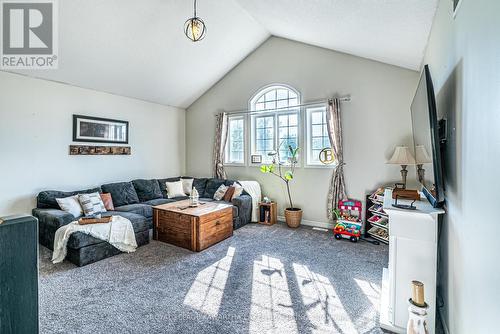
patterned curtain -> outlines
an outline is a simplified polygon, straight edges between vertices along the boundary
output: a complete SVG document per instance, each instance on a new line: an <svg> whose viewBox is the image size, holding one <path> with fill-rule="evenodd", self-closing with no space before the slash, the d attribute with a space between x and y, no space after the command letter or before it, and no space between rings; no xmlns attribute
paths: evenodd
<svg viewBox="0 0 500 334"><path fill-rule="evenodd" d="M328 132L332 150L336 159L336 166L333 170L329 188L329 191L327 201L327 216L331 221L334 217L332 210L336 208L339 200L347 198L344 176L343 145L340 106L340 102L338 98L330 99L326 117Z"/></svg>
<svg viewBox="0 0 500 334"><path fill-rule="evenodd" d="M220 179L227 179L227 176L224 167L225 147L227 142L228 130L228 121L226 113L220 113L216 115L216 122L215 141L213 155L213 177Z"/></svg>

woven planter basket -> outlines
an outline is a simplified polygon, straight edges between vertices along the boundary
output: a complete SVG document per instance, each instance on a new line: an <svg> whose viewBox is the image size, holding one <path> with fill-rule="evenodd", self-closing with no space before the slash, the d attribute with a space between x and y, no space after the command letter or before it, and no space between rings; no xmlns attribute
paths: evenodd
<svg viewBox="0 0 500 334"><path fill-rule="evenodd" d="M300 209L295 210L285 209L285 219L288 226L292 228L296 228L300 226L302 218L302 210Z"/></svg>

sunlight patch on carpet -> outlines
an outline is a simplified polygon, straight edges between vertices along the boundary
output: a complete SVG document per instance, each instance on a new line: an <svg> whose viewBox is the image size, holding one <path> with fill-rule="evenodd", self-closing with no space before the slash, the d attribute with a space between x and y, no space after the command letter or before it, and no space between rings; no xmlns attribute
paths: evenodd
<svg viewBox="0 0 500 334"><path fill-rule="evenodd" d="M293 266L308 318L312 326L311 333L325 333L329 332L340 333L359 333L346 311L329 279L323 275L310 271L308 267L304 265L294 263Z"/></svg>
<svg viewBox="0 0 500 334"><path fill-rule="evenodd" d="M216 317L219 312L225 287L234 255L236 249L230 246L225 257L199 272L196 278L184 299L184 304L212 317Z"/></svg>
<svg viewBox="0 0 500 334"><path fill-rule="evenodd" d="M272 332L277 333L298 333L297 325L295 319L286 276L283 263L278 259L264 255L261 261L254 261L253 272L252 290L249 332L254 333Z"/></svg>

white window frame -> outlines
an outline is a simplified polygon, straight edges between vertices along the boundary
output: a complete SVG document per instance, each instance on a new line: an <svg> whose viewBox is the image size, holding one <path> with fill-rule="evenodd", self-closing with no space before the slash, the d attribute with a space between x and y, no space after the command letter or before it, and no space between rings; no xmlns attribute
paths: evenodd
<svg viewBox="0 0 500 334"><path fill-rule="evenodd" d="M247 123L245 115L233 115L235 116L228 115L228 133L225 151L225 159L224 166L246 166L247 162L247 128L246 123ZM231 120L243 120L243 162L238 162L230 161L229 158L230 157L229 150L231 144L230 129L230 124Z"/></svg>
<svg viewBox="0 0 500 334"><path fill-rule="evenodd" d="M336 165L336 161L328 165L323 164L320 162L316 162L312 161L312 112L320 109L324 109L325 113L325 121L326 119L326 112L328 111L328 107L326 103L319 103L314 105L309 105L304 108L305 120L305 136L306 140L305 141L305 151L306 151L304 159L305 159L305 167L310 168L332 168Z"/></svg>
<svg viewBox="0 0 500 334"><path fill-rule="evenodd" d="M299 147L302 142L302 114L300 105L301 103L301 96L299 92L291 86L283 84L271 84L260 89L255 93L249 101L249 109L252 113L250 117L249 128L249 140L250 144L249 147L248 160L250 166L259 166L263 163L268 163L271 161L266 161L267 156L262 156L262 163L251 163L251 157L255 152L257 139L256 135L255 118L263 116L273 116L274 120L274 137L273 150L276 150L279 144L279 130L278 115L297 114L297 144ZM297 97L297 107L278 108L266 110L256 111L256 102L263 96L273 90L277 90L278 89L285 89L293 92ZM299 160L296 167L301 167L301 155L299 151Z"/></svg>

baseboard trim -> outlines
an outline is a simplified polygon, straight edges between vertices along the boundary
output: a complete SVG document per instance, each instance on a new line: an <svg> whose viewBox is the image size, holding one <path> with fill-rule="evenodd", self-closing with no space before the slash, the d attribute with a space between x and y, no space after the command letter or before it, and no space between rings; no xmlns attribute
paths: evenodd
<svg viewBox="0 0 500 334"><path fill-rule="evenodd" d="M438 307L439 316L443 330L445 334L450 334L447 324L443 316L443 314L442 307Z"/></svg>
<svg viewBox="0 0 500 334"><path fill-rule="evenodd" d="M301 224L307 226L323 228L328 229L333 229L333 224L325 222L321 222L309 220L304 220L304 218L301 222ZM285 222L285 217L283 216L278 216L278 221L283 222Z"/></svg>

